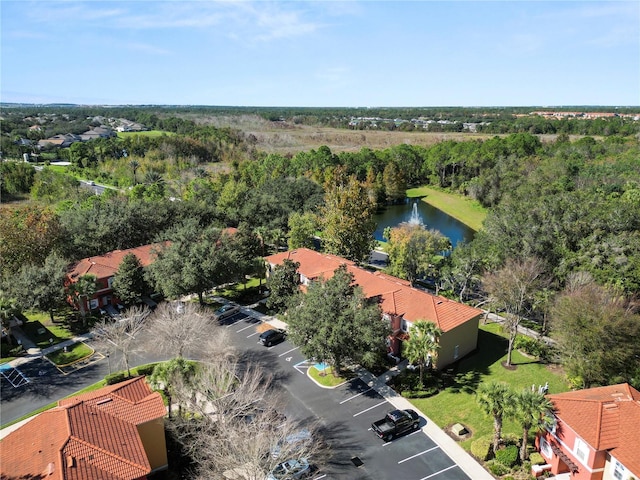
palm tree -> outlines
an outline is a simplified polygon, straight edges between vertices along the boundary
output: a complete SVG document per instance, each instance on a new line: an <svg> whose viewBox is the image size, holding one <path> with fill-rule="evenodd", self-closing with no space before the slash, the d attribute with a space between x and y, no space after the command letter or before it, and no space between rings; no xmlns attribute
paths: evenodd
<svg viewBox="0 0 640 480"><path fill-rule="evenodd" d="M86 301L94 295L97 290L97 277L91 274L87 274L79 277L77 281L69 286L69 292L74 302L78 305L83 321L83 326L86 326L86 308L85 310Z"/></svg>
<svg viewBox="0 0 640 480"><path fill-rule="evenodd" d="M133 172L134 180L134 185L138 184L137 183L136 173L139 167L140 167L140 163L136 160L132 160L129 162L129 166L132 168Z"/></svg>
<svg viewBox="0 0 640 480"><path fill-rule="evenodd" d="M429 321L419 320L414 323L410 330L410 334L409 338L404 344L404 354L412 364L418 364L420 375L420 385L423 385L423 371L425 366L431 366L437 357L437 352L440 347L438 341L442 331L434 323Z"/></svg>
<svg viewBox="0 0 640 480"><path fill-rule="evenodd" d="M533 430L537 432L553 424L554 416L553 418L554 405L548 398L536 391L526 390L514 395L514 407L513 416L520 424L523 430L522 442L520 450L520 458L522 462L528 459L527 445L529 432Z"/></svg>
<svg viewBox="0 0 640 480"><path fill-rule="evenodd" d="M145 172L144 181L144 183L149 185L156 184L162 184L164 183L164 179L160 173L156 171L152 170Z"/></svg>
<svg viewBox="0 0 640 480"><path fill-rule="evenodd" d="M503 417L510 413L512 406L513 393L510 389L507 384L493 381L488 383L484 383L480 385L476 393L476 399L478 404L486 414L493 416L494 422L494 436L492 448L494 453L497 451L501 438Z"/></svg>

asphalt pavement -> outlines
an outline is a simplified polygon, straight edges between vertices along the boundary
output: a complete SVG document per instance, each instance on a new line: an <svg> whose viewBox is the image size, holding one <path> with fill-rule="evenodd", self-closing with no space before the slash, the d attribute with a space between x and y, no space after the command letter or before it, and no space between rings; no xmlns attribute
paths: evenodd
<svg viewBox="0 0 640 480"><path fill-rule="evenodd" d="M421 430L386 443L369 431L371 422L383 417L389 409L415 408L412 404L389 387L386 382L401 370L404 364L395 367L378 378L363 368L356 369L357 377L348 383L332 389L320 388L306 373L314 364L304 358L297 347L287 341L269 348L259 345L257 325L264 322L278 328L287 328L285 323L244 306L241 313L225 325L235 333L234 340L243 349L248 360L256 359L268 367L289 397L286 414L304 421L321 421L335 453L325 475L317 478L380 479L397 478L423 480L430 478L437 480L492 480L492 476L423 412L419 412L422 418ZM2 406L0 413L0 423L4 424L77 391L104 378L110 368L109 359L103 359L71 373L65 375L43 357L47 354L79 341L92 342L89 336L74 338L40 351L30 348L27 356L9 362L10 367L15 367L30 381L15 388L3 377L1 382ZM136 365L164 359L146 356L134 359ZM0 438L8 433L6 429L0 432Z"/></svg>

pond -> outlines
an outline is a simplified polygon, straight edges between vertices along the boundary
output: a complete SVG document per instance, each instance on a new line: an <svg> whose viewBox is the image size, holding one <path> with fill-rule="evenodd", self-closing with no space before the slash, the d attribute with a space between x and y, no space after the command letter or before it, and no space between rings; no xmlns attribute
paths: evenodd
<svg viewBox="0 0 640 480"><path fill-rule="evenodd" d="M448 237L454 247L461 242L470 242L473 238L475 234L474 230L438 209L417 198L407 198L405 204L390 205L374 216L377 226L374 236L376 240L383 241L383 232L385 228L389 226L394 227L403 222L422 223L426 228L438 230L444 235Z"/></svg>

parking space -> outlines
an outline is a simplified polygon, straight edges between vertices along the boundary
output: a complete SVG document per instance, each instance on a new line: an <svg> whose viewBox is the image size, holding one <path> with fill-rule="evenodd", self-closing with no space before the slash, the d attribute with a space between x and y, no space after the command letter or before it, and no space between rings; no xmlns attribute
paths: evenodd
<svg viewBox="0 0 640 480"><path fill-rule="evenodd" d="M468 476L440 449L438 445L421 430L397 438L388 443L380 439L371 430L371 423L382 418L393 406L374 389L358 378L352 380L334 389L325 389L318 386L306 376L308 368L313 368L314 362L307 359L301 354L299 347L286 340L268 347L261 345L259 339L261 322L242 311L224 320L224 326L233 332L234 342L267 360L269 368L280 374L283 379L283 387L295 404L296 416L318 419L327 427L327 440L332 444L337 458L314 477L327 478L428 480L469 480ZM421 428L426 420L422 419Z"/></svg>

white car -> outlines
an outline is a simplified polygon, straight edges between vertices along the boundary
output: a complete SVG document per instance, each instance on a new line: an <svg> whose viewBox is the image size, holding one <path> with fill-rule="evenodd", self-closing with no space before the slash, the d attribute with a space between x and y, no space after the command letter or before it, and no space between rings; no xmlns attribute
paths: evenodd
<svg viewBox="0 0 640 480"><path fill-rule="evenodd" d="M291 459L276 466L269 474L266 478L266 480L296 480L304 478L311 473L311 467L309 463L306 459L302 458L303 459Z"/></svg>

